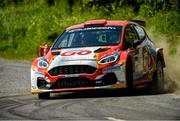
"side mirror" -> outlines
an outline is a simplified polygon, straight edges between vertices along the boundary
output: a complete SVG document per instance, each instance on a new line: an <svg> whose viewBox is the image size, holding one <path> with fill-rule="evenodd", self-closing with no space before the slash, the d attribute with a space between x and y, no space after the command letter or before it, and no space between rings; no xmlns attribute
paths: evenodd
<svg viewBox="0 0 180 121"><path fill-rule="evenodd" d="M39 57L44 56L47 54L50 49L50 46L47 44L42 44L39 46L39 50L38 55Z"/></svg>

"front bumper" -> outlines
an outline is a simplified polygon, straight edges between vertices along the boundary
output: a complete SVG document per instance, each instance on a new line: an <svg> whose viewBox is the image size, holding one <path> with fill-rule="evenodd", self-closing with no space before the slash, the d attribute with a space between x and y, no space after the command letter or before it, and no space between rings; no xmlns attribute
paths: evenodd
<svg viewBox="0 0 180 121"><path fill-rule="evenodd" d="M87 90L93 90L97 89L95 90L102 89L116 89L123 88L127 88L127 87L126 83L116 83L116 84L105 86L101 86L97 87L99 86L95 87L84 87L72 88L58 89L33 89L30 91L34 94L42 93L49 92L55 92L53 93L60 92L74 91Z"/></svg>
<svg viewBox="0 0 180 121"><path fill-rule="evenodd" d="M64 75L52 76L47 72L39 72L37 69L33 68L31 70L31 91L34 95L35 93L54 92L58 92L71 91L84 90L103 89L109 89L122 88L126 88L125 75L122 68L124 68L122 66L117 64L112 67L102 68L104 69L98 69L92 74L76 74ZM39 84L41 80L43 80L45 81L40 84Z"/></svg>

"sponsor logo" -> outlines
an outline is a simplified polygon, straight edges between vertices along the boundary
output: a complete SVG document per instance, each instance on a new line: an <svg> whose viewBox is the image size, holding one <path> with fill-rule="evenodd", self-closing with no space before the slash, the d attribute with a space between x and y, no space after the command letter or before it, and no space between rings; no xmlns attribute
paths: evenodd
<svg viewBox="0 0 180 121"><path fill-rule="evenodd" d="M86 55L91 53L91 51L89 50L75 50L71 51L68 51L61 54L61 56L66 56L79 55Z"/></svg>
<svg viewBox="0 0 180 121"><path fill-rule="evenodd" d="M35 75L38 76L44 76L46 75L42 72L37 72L36 70Z"/></svg>
<svg viewBox="0 0 180 121"><path fill-rule="evenodd" d="M106 26L108 27L92 27L88 28L78 29L70 30L68 31L69 33L74 32L86 31L91 30L117 30L119 28L111 26Z"/></svg>
<svg viewBox="0 0 180 121"><path fill-rule="evenodd" d="M112 67L103 69L103 73L108 73L118 71L122 70L121 69L121 67L119 66L114 66L116 67Z"/></svg>
<svg viewBox="0 0 180 121"><path fill-rule="evenodd" d="M79 74L72 74L68 75L63 75L68 78L75 77L79 77Z"/></svg>

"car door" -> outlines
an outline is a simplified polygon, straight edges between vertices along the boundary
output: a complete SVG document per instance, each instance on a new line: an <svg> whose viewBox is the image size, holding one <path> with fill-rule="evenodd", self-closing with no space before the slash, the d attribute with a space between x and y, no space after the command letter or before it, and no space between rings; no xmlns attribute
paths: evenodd
<svg viewBox="0 0 180 121"><path fill-rule="evenodd" d="M138 35L139 39L139 41L137 43L137 47L136 47L139 51L140 54L141 52L141 63L142 67L141 65L142 74L143 78L142 78L140 83L143 82L141 83L146 82L151 80L149 79L153 77L148 76L149 72L150 74L153 67L153 57L151 55L150 47L148 45L148 41L149 43L148 37L147 37L145 32L143 28L142 27L138 25L134 25L134 28Z"/></svg>
<svg viewBox="0 0 180 121"><path fill-rule="evenodd" d="M133 57L134 69L133 76L133 80L138 80L142 78L143 76L143 72L142 74L143 68L142 54L141 50L142 52L142 46L138 46L140 41L136 31L135 32L134 25L127 25L125 29L124 40L123 48L124 50L128 49L132 49L134 52Z"/></svg>

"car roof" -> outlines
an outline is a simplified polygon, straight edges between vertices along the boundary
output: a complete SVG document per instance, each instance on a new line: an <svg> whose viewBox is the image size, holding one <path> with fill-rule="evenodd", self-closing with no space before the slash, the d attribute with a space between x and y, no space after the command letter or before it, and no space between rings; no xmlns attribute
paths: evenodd
<svg viewBox="0 0 180 121"><path fill-rule="evenodd" d="M71 26L66 29L67 30L77 29L80 28L93 27L97 26L96 27L101 25L102 26L124 26L128 24L129 23L133 23L135 22L131 22L126 20L121 21L119 20L114 20L108 21L104 19L100 19L98 20L90 20L83 23Z"/></svg>

